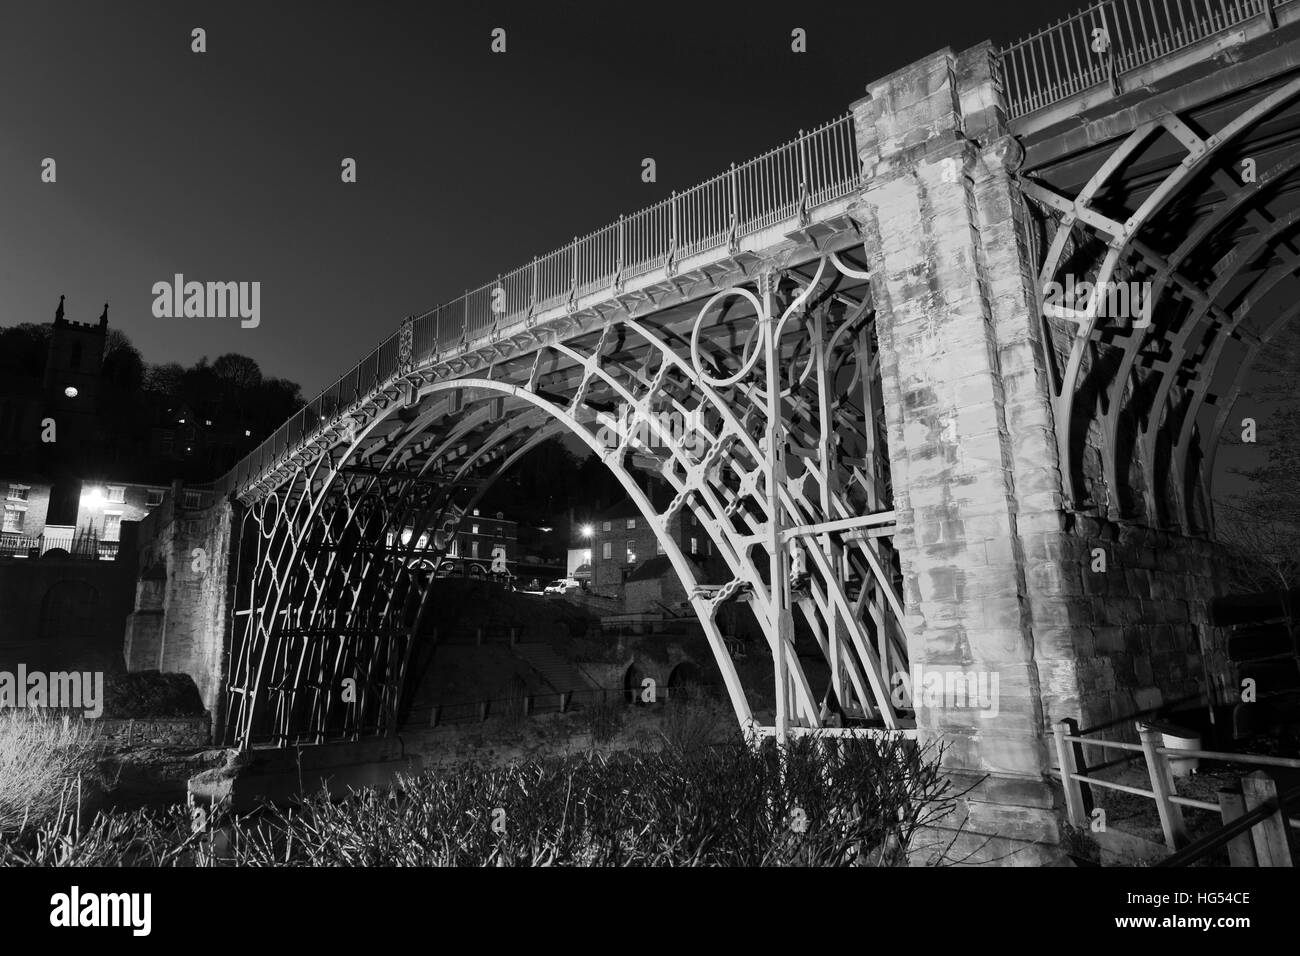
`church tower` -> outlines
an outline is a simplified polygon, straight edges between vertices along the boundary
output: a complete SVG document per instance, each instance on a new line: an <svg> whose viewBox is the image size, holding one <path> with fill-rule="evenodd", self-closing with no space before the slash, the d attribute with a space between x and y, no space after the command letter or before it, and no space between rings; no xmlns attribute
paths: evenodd
<svg viewBox="0 0 1300 956"><path fill-rule="evenodd" d="M60 296L51 335L44 380L48 409L62 417L65 413L76 417L95 414L96 410L108 327L106 303L97 324L75 322L64 319L64 296Z"/></svg>

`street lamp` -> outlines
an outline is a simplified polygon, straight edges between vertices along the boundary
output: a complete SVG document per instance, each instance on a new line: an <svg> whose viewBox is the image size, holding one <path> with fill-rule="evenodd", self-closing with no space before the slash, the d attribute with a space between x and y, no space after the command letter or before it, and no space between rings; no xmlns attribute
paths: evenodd
<svg viewBox="0 0 1300 956"><path fill-rule="evenodd" d="M581 533L584 538L590 538L594 532L593 526L589 524L584 524L581 528Z"/></svg>

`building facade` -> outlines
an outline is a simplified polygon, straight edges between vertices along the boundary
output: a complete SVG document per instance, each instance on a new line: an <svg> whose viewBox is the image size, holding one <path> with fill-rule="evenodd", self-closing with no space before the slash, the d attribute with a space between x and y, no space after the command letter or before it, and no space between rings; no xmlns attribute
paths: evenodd
<svg viewBox="0 0 1300 956"><path fill-rule="evenodd" d="M667 557L664 545L649 523L631 501L625 501L601 512L590 523L591 534L583 548L590 551L591 589L595 593L624 599L629 611L638 611L659 602L677 604L687 597ZM700 581L714 583L714 579L725 580L726 564L714 551L712 540L699 525L694 513L681 510L668 521L668 534L686 556L698 566Z"/></svg>
<svg viewBox="0 0 1300 956"><path fill-rule="evenodd" d="M22 479L0 477L2 517L0 524L0 555L22 558L41 555L58 548L86 557L114 558L124 522L140 521L160 504L169 489L165 486L107 482L82 482L77 497L77 508L70 522L52 520L50 507L55 488L54 483L42 477L26 476Z"/></svg>
<svg viewBox="0 0 1300 956"><path fill-rule="evenodd" d="M517 522L505 518L501 511L491 515L482 514L480 509L474 509L464 516L459 528L439 566L439 572L461 575L478 576L499 576L503 574L513 578L518 576ZM388 536L388 546L393 549L401 545L409 545L412 531L408 528L399 538L391 531ZM421 534L415 545L416 552L432 551L432 533L427 531Z"/></svg>

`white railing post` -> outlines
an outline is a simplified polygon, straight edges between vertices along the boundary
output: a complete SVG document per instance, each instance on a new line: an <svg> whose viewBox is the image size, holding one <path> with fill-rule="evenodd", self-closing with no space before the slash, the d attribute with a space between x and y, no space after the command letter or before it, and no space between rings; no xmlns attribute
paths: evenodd
<svg viewBox="0 0 1300 956"><path fill-rule="evenodd" d="M675 259L678 241L677 210L677 191L673 190L670 196L670 224L669 247L665 263L665 270L671 273Z"/></svg>
<svg viewBox="0 0 1300 956"><path fill-rule="evenodd" d="M734 162L730 165L728 176L729 182L729 201L730 211L729 220L728 243L729 251L733 253L737 250L738 208L738 201L736 177L736 166Z"/></svg>
<svg viewBox="0 0 1300 956"><path fill-rule="evenodd" d="M808 201L808 182L805 139L804 131L800 128L798 136L799 179L799 191L800 195L798 219L801 226L805 225L809 222Z"/></svg>
<svg viewBox="0 0 1300 956"><path fill-rule="evenodd" d="M502 275L498 273L496 285L489 297L490 301L489 309L492 313L492 331L494 335L500 330L502 318L508 313L505 290L502 281ZM500 301L500 311L493 307Z"/></svg>
<svg viewBox="0 0 1300 956"><path fill-rule="evenodd" d="M1083 829L1089 825L1080 782L1074 777L1079 771L1074 755L1074 746L1067 738L1067 734L1073 731L1072 722L1068 720L1061 720L1053 725L1053 730L1066 801L1069 822L1076 828Z"/></svg>
<svg viewBox="0 0 1300 956"><path fill-rule="evenodd" d="M1180 806L1169 800L1174 791L1172 773L1167 760L1159 751L1162 739L1159 731L1147 724L1139 723L1138 730L1153 793L1166 843L1170 850L1176 851L1186 843L1186 832Z"/></svg>
<svg viewBox="0 0 1300 956"><path fill-rule="evenodd" d="M578 237L574 236L571 245L571 262L572 266L571 273L571 288L569 298L571 304L576 300L577 294L579 269L578 264Z"/></svg>
<svg viewBox="0 0 1300 956"><path fill-rule="evenodd" d="M621 286L625 252L624 221L624 217L621 213L618 220L618 240L617 257L614 275L613 285L616 290Z"/></svg>
<svg viewBox="0 0 1300 956"><path fill-rule="evenodd" d="M537 264L538 260L536 256L532 260L531 290L529 307L528 308L528 318L532 319L537 307L537 300L538 274Z"/></svg>
<svg viewBox="0 0 1300 956"><path fill-rule="evenodd" d="M1114 94L1119 95L1121 90L1117 57L1115 53L1118 41L1118 34L1116 28L1119 22L1114 12L1113 5L1113 0L1107 0L1100 7L1100 12L1107 42L1105 54L1108 77Z"/></svg>

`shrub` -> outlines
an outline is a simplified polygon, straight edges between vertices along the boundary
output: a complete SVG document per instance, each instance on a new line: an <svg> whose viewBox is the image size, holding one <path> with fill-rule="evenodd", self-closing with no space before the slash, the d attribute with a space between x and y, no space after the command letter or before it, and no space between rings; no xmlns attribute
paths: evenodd
<svg viewBox="0 0 1300 956"><path fill-rule="evenodd" d="M586 727L595 744L605 744L612 740L622 727L624 706L621 699L610 700L603 699L585 706L584 710Z"/></svg>
<svg viewBox="0 0 1300 956"><path fill-rule="evenodd" d="M500 705L503 722L508 728L516 729L523 724L527 716L526 698L529 692L527 684L520 675L514 673L504 687L501 696Z"/></svg>
<svg viewBox="0 0 1300 956"><path fill-rule="evenodd" d="M692 751L714 742L718 730L719 712L699 693L684 688L674 690L673 696L664 702L662 737L669 746L681 751Z"/></svg>
<svg viewBox="0 0 1300 956"><path fill-rule="evenodd" d="M40 716L23 709L0 712L0 832L18 829L28 825L39 826L68 806L79 808L79 801L102 784L97 768L94 733L83 722Z"/></svg>
<svg viewBox="0 0 1300 956"><path fill-rule="evenodd" d="M322 793L283 808L270 807L227 821L217 834L191 834L179 807L168 814L100 815L83 831L53 823L21 840L0 834L0 864L141 865L199 865L390 866L622 865L633 866L900 865L916 830L952 808L947 785L939 775L936 755L902 740L832 742L800 739L778 752L773 746L755 749L740 741L690 752L667 749L655 754L590 755L525 761L507 768L470 764L399 779L390 790L367 789L338 798Z"/></svg>

